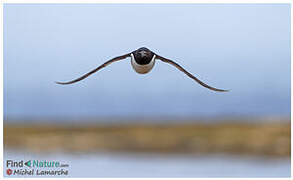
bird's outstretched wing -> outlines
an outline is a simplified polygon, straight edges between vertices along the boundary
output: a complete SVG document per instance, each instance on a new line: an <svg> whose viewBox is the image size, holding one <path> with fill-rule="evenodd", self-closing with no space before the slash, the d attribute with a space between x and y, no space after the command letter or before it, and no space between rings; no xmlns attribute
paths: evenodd
<svg viewBox="0 0 293 180"><path fill-rule="evenodd" d="M185 70L185 69L175 62L169 59L167 59L163 57L156 54L156 59L160 59L162 61L170 64L174 66L181 71L191 78L197 82L201 85L211 90L221 92L226 92L229 90L224 90L215 88L208 85L204 83L197 78L192 75L192 74Z"/></svg>
<svg viewBox="0 0 293 180"><path fill-rule="evenodd" d="M114 62L124 59L128 57L130 57L131 53L130 53L120 56L114 58L106 62L95 69L84 75L74 80L67 82L56 82L57 84L61 84L63 85L75 83L82 80L86 78L92 74L105 67Z"/></svg>

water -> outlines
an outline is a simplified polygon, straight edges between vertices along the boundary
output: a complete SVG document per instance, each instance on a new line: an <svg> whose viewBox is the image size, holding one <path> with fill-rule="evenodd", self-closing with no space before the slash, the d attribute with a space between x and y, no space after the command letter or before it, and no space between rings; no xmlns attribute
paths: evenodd
<svg viewBox="0 0 293 180"><path fill-rule="evenodd" d="M221 155L223 154L205 155L194 155L174 154L164 155L160 154L112 153L93 153L83 154L61 153L36 154L13 151L4 151L4 171L6 170L6 159L19 160L34 160L59 161L70 165L69 167L62 168L68 170L68 176L71 177L286 177L290 176L290 158L273 158L253 156ZM40 168L38 169L48 170L48 168ZM7 178L8 175L4 172L4 174Z"/></svg>

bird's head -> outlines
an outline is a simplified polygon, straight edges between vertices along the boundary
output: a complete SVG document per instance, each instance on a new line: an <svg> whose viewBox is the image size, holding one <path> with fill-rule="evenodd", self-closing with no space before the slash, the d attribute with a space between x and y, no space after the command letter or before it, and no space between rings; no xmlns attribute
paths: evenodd
<svg viewBox="0 0 293 180"><path fill-rule="evenodd" d="M149 64L151 61L154 55L154 53L147 48L145 47L141 47L143 48L140 48L133 52L134 58L137 63L137 64L144 65Z"/></svg>

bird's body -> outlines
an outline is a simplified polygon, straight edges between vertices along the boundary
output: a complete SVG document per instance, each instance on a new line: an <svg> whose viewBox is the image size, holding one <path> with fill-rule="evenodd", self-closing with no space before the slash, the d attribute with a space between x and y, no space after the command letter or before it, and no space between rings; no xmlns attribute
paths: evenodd
<svg viewBox="0 0 293 180"><path fill-rule="evenodd" d="M106 62L95 69L84 75L74 80L67 82L56 82L59 84L71 84L79 81L85 79L85 78L101 69L114 62L124 59L128 57L131 57L131 62L132 66L137 73L141 74L145 74L151 71L151 70L154 66L156 58L157 59L170 64L174 66L178 69L197 82L203 86L211 90L215 91L224 92L228 90L226 90L218 89L210 86L204 83L191 74L178 64L175 62L171 60L158 55L149 50L148 48L142 47L130 53L120 56L114 58Z"/></svg>
<svg viewBox="0 0 293 180"><path fill-rule="evenodd" d="M155 63L155 59L156 55L146 48L141 48L131 53L131 63L133 68L137 73L141 74L145 74L149 72L153 67Z"/></svg>

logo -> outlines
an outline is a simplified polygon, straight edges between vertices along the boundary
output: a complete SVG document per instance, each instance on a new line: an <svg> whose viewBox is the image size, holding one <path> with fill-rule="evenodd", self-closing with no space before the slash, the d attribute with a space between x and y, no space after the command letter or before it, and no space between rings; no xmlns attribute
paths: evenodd
<svg viewBox="0 0 293 180"><path fill-rule="evenodd" d="M7 169L6 171L7 175L11 175L12 174L12 170L11 169Z"/></svg>
<svg viewBox="0 0 293 180"><path fill-rule="evenodd" d="M25 161L25 165L29 167L31 167L31 161L30 160L26 162Z"/></svg>
<svg viewBox="0 0 293 180"><path fill-rule="evenodd" d="M54 161L50 160L51 161L43 160L27 160L29 161L21 160L6 160L6 166L8 169L6 170L6 174L10 176L10 175L19 176L29 175L32 176L64 176L68 175L68 169L66 169L70 166L67 164L62 163L58 161Z"/></svg>

